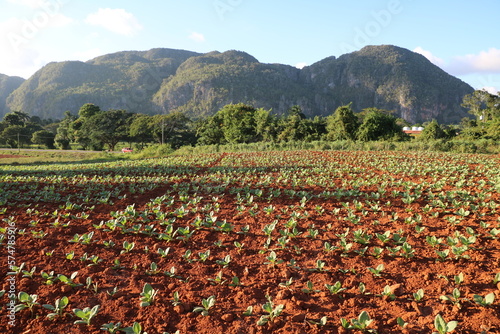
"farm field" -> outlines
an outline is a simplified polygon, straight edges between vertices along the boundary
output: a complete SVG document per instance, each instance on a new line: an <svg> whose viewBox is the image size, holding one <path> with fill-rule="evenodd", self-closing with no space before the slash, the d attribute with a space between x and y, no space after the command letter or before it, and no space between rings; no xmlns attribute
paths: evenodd
<svg viewBox="0 0 500 334"><path fill-rule="evenodd" d="M291 151L287 152L225 153L100 163L68 163L38 166L0 165L0 275L4 292L0 300L0 333L268 333L500 333L500 156L484 155L397 152ZM9 302L9 295L16 295L19 300Z"/></svg>

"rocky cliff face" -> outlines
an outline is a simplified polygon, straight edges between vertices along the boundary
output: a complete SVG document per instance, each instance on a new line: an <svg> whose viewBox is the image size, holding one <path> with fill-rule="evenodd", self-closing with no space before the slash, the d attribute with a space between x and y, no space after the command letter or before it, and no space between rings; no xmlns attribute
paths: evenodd
<svg viewBox="0 0 500 334"><path fill-rule="evenodd" d="M136 51L116 53L99 57L85 63L79 62L51 63L47 65L25 82L6 99L8 107L30 113L45 118L57 118L62 116L65 110L76 112L84 103L92 102L104 109L125 109L132 112L153 113L183 112L192 117L202 117L213 114L226 104L244 102L259 108L272 109L274 113L281 114L294 105L300 105L307 116L330 115L339 106L353 102L353 108L358 111L370 107L392 110L397 115L415 124L434 119L442 123L455 123L468 114L460 106L463 96L473 91L472 87L439 69L424 57L408 50L393 46L368 46L359 51L337 57L329 57L301 70L287 65L261 63L249 54L240 51L214 52L203 54L180 50L157 49L141 52Z"/></svg>
<svg viewBox="0 0 500 334"><path fill-rule="evenodd" d="M352 102L354 110L359 110L370 107L375 107L394 111L396 115L412 123L418 123L434 119L444 123L453 123L468 115L464 109L460 106L463 96L472 92L473 88L460 80L450 75L431 63L422 55L394 46L368 46L359 51L344 55L338 58L330 57L303 69L301 75L305 81L313 85L317 95L317 101L322 101L321 110L321 114L328 112L340 105Z"/></svg>

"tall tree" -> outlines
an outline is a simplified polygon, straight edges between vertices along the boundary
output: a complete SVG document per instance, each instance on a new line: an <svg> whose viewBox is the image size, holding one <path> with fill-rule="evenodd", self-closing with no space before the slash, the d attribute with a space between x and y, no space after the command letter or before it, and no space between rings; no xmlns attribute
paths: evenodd
<svg viewBox="0 0 500 334"><path fill-rule="evenodd" d="M357 132L357 139L361 141L391 140L398 141L404 140L409 137L402 131L402 127L397 123L397 119L392 115L386 111L375 108L368 108L367 113Z"/></svg>
<svg viewBox="0 0 500 334"><path fill-rule="evenodd" d="M4 122L9 126L14 125L18 125L23 126L30 121L30 116L27 114L21 111L13 111L8 113L4 116L3 121Z"/></svg>
<svg viewBox="0 0 500 334"><path fill-rule="evenodd" d="M18 147L22 147L27 144L30 144L32 134L29 129L24 126L20 125L14 125L6 127L3 131L1 135L4 140L10 147L14 148Z"/></svg>
<svg viewBox="0 0 500 334"><path fill-rule="evenodd" d="M54 149L55 147L54 143L55 141L55 136L52 132L45 130L40 130L35 132L34 132L31 139L32 143L40 145L44 145L46 148L50 149Z"/></svg>
<svg viewBox="0 0 500 334"><path fill-rule="evenodd" d="M91 103L86 103L88 104L84 104L79 110L78 113L79 117L84 118L89 118L101 112L101 111L100 107L96 105Z"/></svg>
<svg viewBox="0 0 500 334"><path fill-rule="evenodd" d="M419 137L420 140L424 140L425 141L446 138L446 133L436 120L433 120L425 126Z"/></svg>
<svg viewBox="0 0 500 334"><path fill-rule="evenodd" d="M275 140L277 135L277 118L273 115L272 115L270 110L266 110L262 108L260 108L255 111L254 117L255 121L255 129L258 141L270 142Z"/></svg>
<svg viewBox="0 0 500 334"><path fill-rule="evenodd" d="M224 137L223 127L222 129L223 121L221 115L216 114L205 119L199 120L195 123L196 135L198 138L197 143L200 145L212 145L225 144L226 140Z"/></svg>
<svg viewBox="0 0 500 334"><path fill-rule="evenodd" d="M497 95L491 94L484 89L480 90L475 90L473 93L465 95L462 102L462 107L467 108L471 114L476 116L480 120L484 122L491 120L497 116L500 116L500 97Z"/></svg>
<svg viewBox="0 0 500 334"><path fill-rule="evenodd" d="M341 106L337 108L333 114L327 117L327 122L326 129L327 133L326 138L333 141L340 140L356 140L356 133L359 127L359 119L354 113L351 107L351 103L350 105Z"/></svg>
<svg viewBox="0 0 500 334"><path fill-rule="evenodd" d="M108 146L109 150L113 151L116 145L119 141L128 139L130 122L129 121L132 115L132 114L124 110L112 110L98 113L85 120L82 126L81 130L88 134L90 139L101 143L104 145Z"/></svg>
<svg viewBox="0 0 500 334"><path fill-rule="evenodd" d="M142 147L143 147L145 143L154 142L153 131L153 116L142 114L134 114L131 118L130 123L129 134L131 139L136 142Z"/></svg>
<svg viewBox="0 0 500 334"><path fill-rule="evenodd" d="M256 131L255 114L256 110L254 107L241 103L237 104L230 104L225 106L217 113L222 120L222 130L225 140L229 143L248 143L256 141L257 134Z"/></svg>
<svg viewBox="0 0 500 334"><path fill-rule="evenodd" d="M166 115L157 115L153 116L152 121L153 126L152 128L153 136L157 142L170 144L173 148L177 148L183 145L193 144L195 140L194 130L192 132L190 127L191 121L184 113L178 112L174 112Z"/></svg>
<svg viewBox="0 0 500 334"><path fill-rule="evenodd" d="M278 135L278 141L297 141L304 140L308 135L308 129L307 120L300 106L295 105L288 109L287 114L283 119L282 117L279 123L280 127L280 131Z"/></svg>
<svg viewBox="0 0 500 334"><path fill-rule="evenodd" d="M58 126L56 131L55 142L56 147L63 149L69 149L71 141L75 138L71 128L71 124L75 121L76 117L72 115L70 111L66 111L65 116Z"/></svg>

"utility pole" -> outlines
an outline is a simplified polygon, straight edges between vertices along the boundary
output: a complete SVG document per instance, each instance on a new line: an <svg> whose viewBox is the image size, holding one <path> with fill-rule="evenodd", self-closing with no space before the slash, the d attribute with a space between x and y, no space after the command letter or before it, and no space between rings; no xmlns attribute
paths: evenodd
<svg viewBox="0 0 500 334"><path fill-rule="evenodd" d="M18 149L18 153L20 153L20 135L19 131L17 135Z"/></svg>
<svg viewBox="0 0 500 334"><path fill-rule="evenodd" d="M161 143L163 146L164 142L164 119L162 119L162 132Z"/></svg>

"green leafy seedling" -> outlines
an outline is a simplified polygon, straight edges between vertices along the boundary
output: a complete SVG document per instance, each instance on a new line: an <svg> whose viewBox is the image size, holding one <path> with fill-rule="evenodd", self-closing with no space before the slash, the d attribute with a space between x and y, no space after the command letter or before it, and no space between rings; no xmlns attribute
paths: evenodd
<svg viewBox="0 0 500 334"><path fill-rule="evenodd" d="M408 325L408 323L404 321L404 319L400 317L399 317L396 319L399 326L403 329L405 329Z"/></svg>
<svg viewBox="0 0 500 334"><path fill-rule="evenodd" d="M496 284L500 282L500 271L498 274L497 272L493 280L493 284Z"/></svg>
<svg viewBox="0 0 500 334"><path fill-rule="evenodd" d="M33 315L33 307L40 304L37 302L38 296L39 295L34 294L30 294L20 291L17 298L19 303L13 308L16 313L26 308L29 308L32 315Z"/></svg>
<svg viewBox="0 0 500 334"><path fill-rule="evenodd" d="M375 277L381 277L382 273L382 272L385 268L383 264L379 264L376 268L370 268L372 267L367 268L373 275Z"/></svg>
<svg viewBox="0 0 500 334"><path fill-rule="evenodd" d="M158 290L153 288L149 283L146 283L143 288L143 290L141 294L140 293L141 299L140 307L145 307L150 305L154 303Z"/></svg>
<svg viewBox="0 0 500 334"><path fill-rule="evenodd" d="M333 294L338 294L343 291L347 289L346 288L342 288L342 283L339 281L338 281L332 285L328 284L325 284L325 286L330 293Z"/></svg>
<svg viewBox="0 0 500 334"><path fill-rule="evenodd" d="M447 322L444 320L440 314L438 314L435 318L434 322L434 326L437 331L438 332L433 332L433 334L444 334L452 332L456 327L459 323L457 321L453 321Z"/></svg>
<svg viewBox="0 0 500 334"><path fill-rule="evenodd" d="M95 305L93 308L87 307L82 310L77 308L73 309L73 313L81 320L75 320L74 324L83 324L90 325L92 318L98 313L100 306L101 305Z"/></svg>
<svg viewBox="0 0 500 334"><path fill-rule="evenodd" d="M455 284L459 285L463 283L464 281L464 275L461 271L458 275L454 276L454 278Z"/></svg>
<svg viewBox="0 0 500 334"><path fill-rule="evenodd" d="M69 301L68 297L64 296L61 298L56 300L54 305L47 304L41 305L45 308L52 312L47 315L47 317L51 320L57 317L62 317L63 315L64 310L67 306L69 302Z"/></svg>
<svg viewBox="0 0 500 334"><path fill-rule="evenodd" d="M129 243L129 242L125 240L123 243L123 251L122 249L121 253L127 253L134 249L135 245L135 243L133 242Z"/></svg>
<svg viewBox="0 0 500 334"><path fill-rule="evenodd" d="M327 316L324 316L318 320L308 320L308 322L319 327L322 327L326 325L328 320Z"/></svg>
<svg viewBox="0 0 500 334"><path fill-rule="evenodd" d="M268 299L266 303L262 305L262 309L268 314L261 316L257 323L257 325L262 326L268 323L269 322L273 322L276 317L280 316L284 308L284 305L280 304L280 305L275 306L270 296L269 295L265 297Z"/></svg>
<svg viewBox="0 0 500 334"><path fill-rule="evenodd" d="M362 311L358 317L357 319L352 319L351 318L350 323L346 320L347 319L341 318L341 326L347 329L355 329L360 330L364 332L370 332L370 330L368 330L369 325L373 322L369 315L366 311Z"/></svg>
<svg viewBox="0 0 500 334"><path fill-rule="evenodd" d="M220 260L216 260L216 262L217 264L222 266L223 268L227 268L229 265L231 261L231 256L229 254L224 257L224 258Z"/></svg>
<svg viewBox="0 0 500 334"><path fill-rule="evenodd" d="M215 296L211 296L206 299L202 299L202 306L196 307L194 308L193 312L201 313L204 317L205 316L209 315L209 312L211 308L215 305L216 301L216 300Z"/></svg>
<svg viewBox="0 0 500 334"><path fill-rule="evenodd" d="M248 306L246 310L243 313L244 316L251 316L253 313L253 306Z"/></svg>
<svg viewBox="0 0 500 334"><path fill-rule="evenodd" d="M440 296L440 299L446 301L451 302L451 303L459 308L461 308L460 300L461 294L458 288L455 288L452 292L452 294L450 295L446 295Z"/></svg>
<svg viewBox="0 0 500 334"><path fill-rule="evenodd" d="M423 289L419 289L417 292L413 293L414 300L418 302L423 300L424 296L424 291Z"/></svg>
<svg viewBox="0 0 500 334"><path fill-rule="evenodd" d="M82 286L84 284L78 284L74 282L74 280L76 277L78 273L79 272L73 272L70 277L60 274L56 277L59 281L72 287Z"/></svg>
<svg viewBox="0 0 500 334"><path fill-rule="evenodd" d="M475 295L473 296L473 300L478 304L484 307L486 307L492 305L495 299L495 295L493 292L488 294L483 298L483 297L479 295Z"/></svg>
<svg viewBox="0 0 500 334"><path fill-rule="evenodd" d="M120 329L122 331L128 334L147 334L147 333L142 331L142 326L140 323L136 322L134 322L134 324L130 327L128 327Z"/></svg>
<svg viewBox="0 0 500 334"><path fill-rule="evenodd" d="M121 322L119 322L115 324L112 322L110 322L110 323L102 325L101 330L107 331L108 332L112 334L119 333L117 332L122 331L121 324Z"/></svg>

